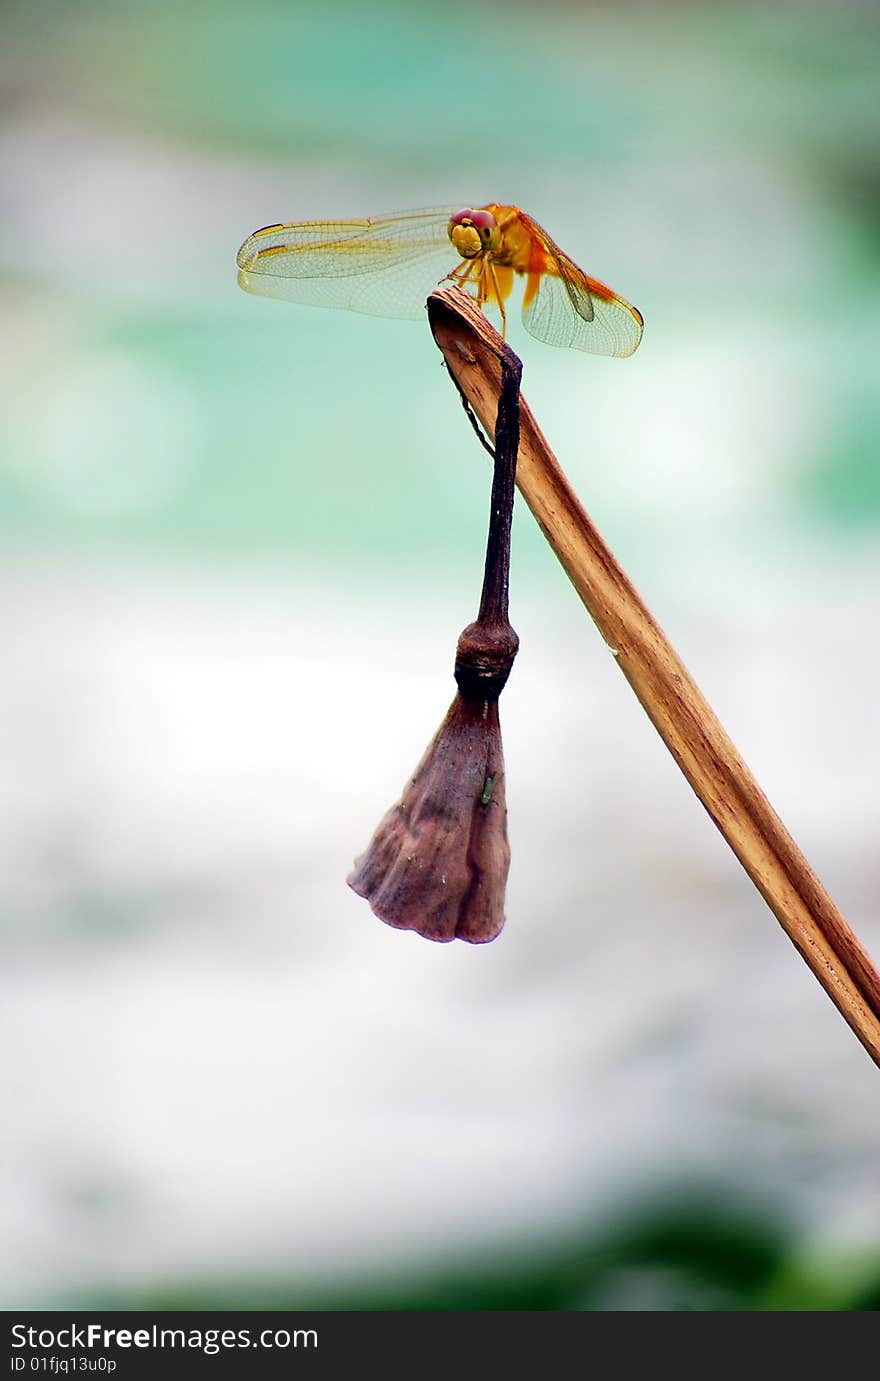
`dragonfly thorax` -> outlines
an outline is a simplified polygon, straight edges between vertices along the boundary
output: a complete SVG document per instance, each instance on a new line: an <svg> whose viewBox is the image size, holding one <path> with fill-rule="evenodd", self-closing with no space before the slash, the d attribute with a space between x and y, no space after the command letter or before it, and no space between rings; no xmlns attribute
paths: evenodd
<svg viewBox="0 0 880 1381"><path fill-rule="evenodd" d="M497 250L501 243L501 232L494 217L490 212L483 210L464 209L451 217L448 226L449 237L457 253L464 259L474 259L488 252Z"/></svg>

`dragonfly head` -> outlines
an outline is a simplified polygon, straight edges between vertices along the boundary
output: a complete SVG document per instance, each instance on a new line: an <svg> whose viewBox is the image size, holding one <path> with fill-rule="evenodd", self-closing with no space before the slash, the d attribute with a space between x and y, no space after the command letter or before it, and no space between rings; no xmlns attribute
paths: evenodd
<svg viewBox="0 0 880 1381"><path fill-rule="evenodd" d="M501 232L493 215L487 211L466 208L451 217L448 226L449 237L457 253L464 259L474 259L484 254L498 249L501 242Z"/></svg>

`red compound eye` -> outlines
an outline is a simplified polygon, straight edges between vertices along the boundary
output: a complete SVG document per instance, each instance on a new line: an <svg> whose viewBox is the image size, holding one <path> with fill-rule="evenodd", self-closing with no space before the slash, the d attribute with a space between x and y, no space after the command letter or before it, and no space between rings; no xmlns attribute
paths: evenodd
<svg viewBox="0 0 880 1381"><path fill-rule="evenodd" d="M450 225L459 225L469 222L478 230L492 229L497 225L494 217L489 211L466 208L450 217Z"/></svg>

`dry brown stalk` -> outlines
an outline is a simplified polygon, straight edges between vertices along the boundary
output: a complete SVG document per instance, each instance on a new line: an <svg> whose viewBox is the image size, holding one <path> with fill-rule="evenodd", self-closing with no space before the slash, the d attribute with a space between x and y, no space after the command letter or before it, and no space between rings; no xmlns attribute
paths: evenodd
<svg viewBox="0 0 880 1381"><path fill-rule="evenodd" d="M696 684L584 510L522 397L520 445L516 477L519 489L629 683L693 789L793 943L875 1062L880 1066L880 977L870 958L779 819ZM490 437L494 429L500 383L500 358L505 344L470 296L455 286L434 291L427 301L432 330L459 391Z"/></svg>

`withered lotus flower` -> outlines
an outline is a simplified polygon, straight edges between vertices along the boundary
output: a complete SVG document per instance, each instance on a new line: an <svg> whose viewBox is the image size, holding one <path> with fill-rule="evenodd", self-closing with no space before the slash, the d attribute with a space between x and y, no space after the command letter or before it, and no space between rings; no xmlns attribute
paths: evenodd
<svg viewBox="0 0 880 1381"><path fill-rule="evenodd" d="M477 621L464 630L458 642L455 669L458 694L398 804L385 816L365 853L357 860L348 882L381 920L397 928L414 930L429 939L444 942L459 938L475 944L493 940L504 926L504 897L510 858L507 834L504 771L498 703L518 648L518 638L507 618L511 527L519 433L519 386L522 364L507 346L501 347L501 384L495 430L494 468L488 540L480 609Z"/></svg>
<svg viewBox="0 0 880 1381"><path fill-rule="evenodd" d="M485 629L473 624L461 637L456 667L460 690L398 804L384 817L364 855L357 861L347 883L368 901L377 917L396 928L415 930L428 939L445 942L458 938L477 944L495 939L504 925L504 896L510 860L502 746L497 697L515 655L517 635L507 628L503 652L496 637L488 646ZM473 665L482 648L483 674ZM465 693L476 690L478 698Z"/></svg>

